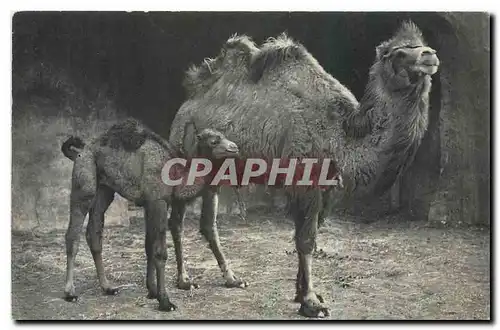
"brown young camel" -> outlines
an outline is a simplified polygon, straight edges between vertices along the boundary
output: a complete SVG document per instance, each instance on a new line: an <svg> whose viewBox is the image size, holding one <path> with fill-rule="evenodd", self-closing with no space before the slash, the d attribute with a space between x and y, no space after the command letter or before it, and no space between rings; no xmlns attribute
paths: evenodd
<svg viewBox="0 0 500 330"><path fill-rule="evenodd" d="M214 127L239 145L241 158L251 157L284 158L317 155L335 160L344 180L345 193L381 193L389 189L412 161L428 126L428 110L431 76L438 71L439 61L434 50L425 44L421 31L411 22L405 22L392 38L377 46L375 60L370 70L365 93L359 104L350 91L325 71L312 55L301 45L284 36L270 39L258 49L248 37L233 37L228 40L216 58L189 69L186 76L185 86L189 96L178 112L172 124L170 142L176 146L181 146L185 122L193 119L199 127ZM302 303L298 312L309 317L320 317L329 313L322 297L315 292L312 279L312 253L316 242L318 216L322 207L323 194L316 188L289 195L295 222L295 241L298 254L298 266L295 301ZM208 189L203 192L202 227L214 228L208 237L213 253L228 282L234 282L234 276L220 247L216 232L217 189ZM182 217L184 207L181 202L172 206L175 217ZM179 275L186 272L182 269L178 269Z"/></svg>
<svg viewBox="0 0 500 330"><path fill-rule="evenodd" d="M167 215L168 205L180 199L184 203L198 197L208 183L209 175L191 185L170 186L162 182L162 170L168 160L180 157L179 153L166 141L134 120L127 120L113 126L109 130L86 145L78 137L71 137L62 144L62 151L65 156L74 161L70 202L70 220L66 236L67 268L65 291L65 300L75 302L77 298L73 281L75 268L74 264L78 249L80 235L86 214L89 213L86 239L92 254L101 288L107 294L116 294L119 290L109 282L105 274L102 257L102 235L105 212L113 200L115 192L145 209L146 234L145 247L147 258L147 280L148 298L158 298L160 310L169 311L177 308L170 301L165 289L165 264L167 257L166 243ZM237 156L238 147L218 132L208 129L197 132L193 123L186 123L186 135L183 155L206 157L210 159L220 159ZM167 222L172 234L176 254L182 256L180 232L176 224ZM185 177L188 170L181 167L178 173L179 177Z"/></svg>

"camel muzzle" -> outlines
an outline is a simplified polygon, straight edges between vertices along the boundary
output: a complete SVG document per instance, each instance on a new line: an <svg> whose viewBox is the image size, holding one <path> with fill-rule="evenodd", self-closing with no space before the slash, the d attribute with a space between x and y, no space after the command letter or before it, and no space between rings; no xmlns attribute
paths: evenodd
<svg viewBox="0 0 500 330"><path fill-rule="evenodd" d="M223 149L223 153L227 156L236 156L239 154L239 150L238 146L234 142L227 140L223 140L221 143L221 148Z"/></svg>
<svg viewBox="0 0 500 330"><path fill-rule="evenodd" d="M429 47L423 47L421 52L420 57L415 65L417 69L416 71L419 71L425 74L431 75L435 74L438 70L440 63L440 61L436 54L435 50Z"/></svg>
<svg viewBox="0 0 500 330"><path fill-rule="evenodd" d="M420 50L421 51L420 56L419 63L420 65L429 66L439 66L440 62L439 59L436 54L436 50L433 49L429 47L421 47Z"/></svg>

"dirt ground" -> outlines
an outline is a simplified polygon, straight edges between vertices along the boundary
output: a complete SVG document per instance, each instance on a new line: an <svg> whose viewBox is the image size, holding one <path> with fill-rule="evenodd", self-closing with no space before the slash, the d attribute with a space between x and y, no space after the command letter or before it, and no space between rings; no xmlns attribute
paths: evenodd
<svg viewBox="0 0 500 330"><path fill-rule="evenodd" d="M293 302L297 262L293 241L293 224L280 216L249 215L247 223L235 216L221 215L219 219L219 229L222 244L236 274L249 282L250 286L245 289L228 289L223 286L223 280L214 258L198 231L197 218L191 214L186 220L184 241L188 271L201 287L191 292L175 288L175 258L173 248L169 247L167 271L170 298L178 307L178 311L167 313L158 311L156 300L146 300L144 236L143 221L141 217L132 218L129 226L106 227L104 242L104 258L109 278L123 288L117 296L104 296L99 289L91 255L82 235L77 261L76 288L81 295L77 303L69 303L62 300L65 272L64 231L59 230L47 233L12 232L12 317L17 320L36 319L240 319L301 319L297 312L300 305ZM320 231L318 239L319 252L316 256L313 268L314 283L331 308L331 319L490 319L490 238L488 230L470 229L432 228L421 222L409 222L388 218L369 223L347 217L337 218L330 218Z"/></svg>

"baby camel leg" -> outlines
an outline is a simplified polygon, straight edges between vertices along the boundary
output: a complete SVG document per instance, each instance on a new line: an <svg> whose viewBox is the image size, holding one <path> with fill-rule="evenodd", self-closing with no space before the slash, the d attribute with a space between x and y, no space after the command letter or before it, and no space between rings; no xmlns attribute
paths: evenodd
<svg viewBox="0 0 500 330"><path fill-rule="evenodd" d="M167 212L168 206L165 201L161 200L147 202L145 206L146 230L147 235L146 242L146 249L148 261L147 283L149 292L149 296L155 296L159 303L159 309L162 311L172 311L177 308L169 299L165 286L165 266L167 258L166 236L167 226ZM156 292L152 292L152 281L153 277L150 266L152 260L156 272Z"/></svg>
<svg viewBox="0 0 500 330"><path fill-rule="evenodd" d="M178 288L185 290L189 290L192 288L198 288L198 284L194 283L189 277L186 270L184 262L183 247L182 241L183 235L183 225L186 208L186 204L184 201L176 200L172 204L172 209L171 216L168 222L168 226L171 232L172 237L175 251L177 268L177 284Z"/></svg>
<svg viewBox="0 0 500 330"><path fill-rule="evenodd" d="M114 295L118 293L118 288L110 284L105 274L102 257L102 237L104 225L104 216L106 211L114 198L114 191L108 187L102 185L98 187L95 198L89 213L89 220L86 233L86 239L94 260L96 270L100 285L104 293L108 295Z"/></svg>
<svg viewBox="0 0 500 330"><path fill-rule="evenodd" d="M75 292L74 282L75 264L76 256L78 252L80 236L85 217L88 212L96 192L96 185L95 164L92 158L88 158L79 157L74 163L72 179L72 187L70 197L70 219L65 238L67 260L66 279L64 292L65 294L65 300L71 302L76 301L78 297Z"/></svg>
<svg viewBox="0 0 500 330"><path fill-rule="evenodd" d="M248 282L236 278L232 270L230 269L229 264L221 249L216 222L218 200L217 191L210 189L206 189L203 195L203 201L200 224L200 230L202 234L208 242L210 248L214 255L226 281L225 285L228 287L239 287L243 288L248 286Z"/></svg>

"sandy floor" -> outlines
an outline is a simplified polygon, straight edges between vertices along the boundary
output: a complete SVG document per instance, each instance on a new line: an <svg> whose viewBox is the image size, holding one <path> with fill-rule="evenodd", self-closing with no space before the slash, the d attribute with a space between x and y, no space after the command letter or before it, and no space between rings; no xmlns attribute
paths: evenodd
<svg viewBox="0 0 500 330"><path fill-rule="evenodd" d="M110 279L123 287L118 296L104 296L99 289L91 255L82 235L77 263L76 287L81 296L77 303L69 303L62 300L65 271L64 231L56 231L35 236L28 232L14 232L12 238L12 311L14 319L301 319L297 312L299 304L293 302L296 272L296 256L292 239L293 229L291 221L278 217L250 214L246 224L237 217L220 216L219 225L222 244L236 274L251 283L247 289L228 289L223 286L223 280L214 258L198 231L194 216L186 218L185 245L188 271L201 287L191 292L175 288L175 260L173 248L169 248L167 271L170 298L179 307L178 311L168 313L157 311L157 301L146 299L144 237L142 218L134 218L128 227L108 227L105 232L104 257ZM317 245L322 251L316 255L314 266L315 285L331 307L331 319L490 319L490 232L483 230L430 228L423 223L408 222L385 219L369 224L360 223L359 219L331 218L320 231Z"/></svg>

